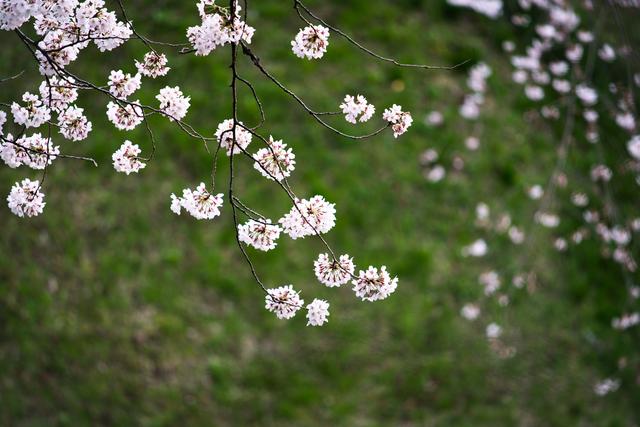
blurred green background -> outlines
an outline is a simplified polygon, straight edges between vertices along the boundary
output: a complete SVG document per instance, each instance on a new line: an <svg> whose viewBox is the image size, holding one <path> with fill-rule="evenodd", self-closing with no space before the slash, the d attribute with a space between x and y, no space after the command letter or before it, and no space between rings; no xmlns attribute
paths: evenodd
<svg viewBox="0 0 640 427"><path fill-rule="evenodd" d="M4 205L0 212L0 423L7 426L170 425L244 426L634 426L639 420L637 337L613 332L609 321L620 313L625 294L619 268L600 259L598 245L591 242L560 255L552 249L552 235L538 227L525 248L511 245L505 237L484 236L491 246L487 258L462 259L460 249L482 235L474 225L475 204L483 200L496 212L510 213L516 224L527 228L537 205L525 196L528 186L545 183L555 164L558 130L524 114L531 108L511 81L508 58L499 48L503 39L519 39L509 25L446 6L444 1L396 0L308 1L315 11L379 52L407 61L447 66L470 58L470 63L454 71L423 71L397 68L371 59L333 34L323 61L300 61L290 52L290 41L301 26L288 0L250 1L249 22L257 31L252 46L270 71L319 111L335 110L345 93L362 93L381 110L394 102L414 113L414 126L398 141L389 132L370 140L355 142L339 138L319 126L241 57L240 74L254 82L268 115L263 134L281 138L294 149L298 166L291 181L299 196L321 194L338 206L338 225L325 237L338 253L351 253L359 267L384 264L401 279L397 292L384 302L362 303L347 286L329 290L315 281L312 262L323 247L314 239L292 241L284 236L270 254L248 250L268 287L292 283L307 301L323 297L331 302L330 322L322 328L306 327L303 313L290 321L280 321L264 309L264 297L236 248L229 205L216 221L202 222L169 212L169 194L208 180L212 160L198 141L188 138L166 119L150 119L159 144L156 158L138 175L125 176L112 170L110 155L128 138L148 152L151 146L142 126L130 133L116 131L106 119L106 99L83 93L78 104L86 109L95 129L86 142L74 143L55 138L63 152L94 156L101 167L59 158L49 170L45 187L47 205L42 216L27 221L13 216ZM143 88L133 97L151 105L159 88L178 85L193 98L187 121L211 136L220 122L230 116L229 50L225 47L204 58L167 51L172 72L157 80L143 79ZM194 0L124 1L138 30L156 40L184 42L186 27L199 23ZM480 59L494 68L479 131L482 145L476 153L464 149L464 140L475 128L458 117L457 109L466 91L466 71ZM498 268L508 289L511 275L527 271L537 272L536 289L510 290L511 304L505 308L489 303L476 323L459 316L461 305L482 298L477 275ZM290 209L288 199L245 161L237 158L236 191L244 202L275 219ZM1 87L3 103L35 89L41 80L14 33L1 33L0 76L26 71L22 79ZM87 49L71 70L104 85L112 68L134 73L134 59L141 59L146 47L134 41L106 56ZM433 185L423 178L419 155L427 148L436 148L449 172L445 181ZM513 358L501 359L485 340L485 326L493 320L504 327L503 342L518 351ZM613 374L623 379L620 391L604 397L595 396L592 384ZM4 194L17 179L39 177L34 171L2 168L0 178ZM249 125L258 119L251 94L243 88L239 97L241 118ZM426 127L424 117L432 109L444 112L443 127ZM223 155L217 172L221 192L226 186L228 163ZM339 129L364 132L376 127L374 123L355 128L336 118ZM450 166L456 156L464 160L464 169L456 172ZM630 368L616 373L621 354ZM578 150L571 155L583 159L590 154Z"/></svg>

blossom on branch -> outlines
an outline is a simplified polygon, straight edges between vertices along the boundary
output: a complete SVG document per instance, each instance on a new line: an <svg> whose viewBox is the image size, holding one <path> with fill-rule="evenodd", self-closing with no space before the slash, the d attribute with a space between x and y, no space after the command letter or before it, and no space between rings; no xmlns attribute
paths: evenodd
<svg viewBox="0 0 640 427"><path fill-rule="evenodd" d="M328 287L338 287L348 282L352 277L355 267L353 259L346 254L340 256L338 260L335 260L327 254L325 253L319 255L317 260L314 263L314 272L317 278L320 282Z"/></svg>
<svg viewBox="0 0 640 427"><path fill-rule="evenodd" d="M270 135L267 148L261 148L254 156L255 161L254 168L260 172L266 179L281 181L290 176L295 167L295 155L289 147L280 140L275 140Z"/></svg>
<svg viewBox="0 0 640 427"><path fill-rule="evenodd" d="M289 213L285 214L279 221L283 228L283 231L293 239L302 238L310 235L327 233L335 224L335 204L329 203L321 196L317 195L309 199L295 200L294 204Z"/></svg>
<svg viewBox="0 0 640 427"><path fill-rule="evenodd" d="M22 95L22 100L27 106L22 106L15 102L11 106L11 110L15 124L22 125L28 128L32 127L36 128L40 126L51 118L50 110L37 95L26 92Z"/></svg>
<svg viewBox="0 0 640 427"><path fill-rule="evenodd" d="M114 168L116 171L124 173L128 175L131 173L137 173L147 165L140 160L139 157L141 150L137 144L132 144L131 141L126 140L117 151L113 153L112 158Z"/></svg>
<svg viewBox="0 0 640 427"><path fill-rule="evenodd" d="M261 251L268 251L274 249L277 245L276 241L279 237L282 230L280 226L272 224L270 219L266 219L261 221L250 220L245 224L238 225L238 237L240 241Z"/></svg>
<svg viewBox="0 0 640 427"><path fill-rule="evenodd" d="M204 183L200 183L195 190L187 189L183 189L182 197L178 198L175 194L171 194L171 210L178 215L181 213L182 207L191 215L197 219L213 219L221 214L220 209L223 203L223 193L215 195L207 191Z"/></svg>
<svg viewBox="0 0 640 427"><path fill-rule="evenodd" d="M265 308L269 311L275 313L278 319L290 319L294 317L298 310L302 308L304 304L304 300L300 298L299 293L293 289L292 285L287 285L276 288L268 289L268 293L265 297Z"/></svg>
<svg viewBox="0 0 640 427"><path fill-rule="evenodd" d="M227 119L218 125L215 135L221 147L226 150L228 156L234 155L240 153L245 150L252 140L252 134L244 128L242 122L238 122L234 129L234 119ZM235 134L235 144L234 141L234 132Z"/></svg>
<svg viewBox="0 0 640 427"><path fill-rule="evenodd" d="M12 188L10 193L7 198L9 209L10 207L11 212L20 217L31 217L36 216L42 213L45 205L43 193L39 191L40 185L39 181L32 181L28 179L24 179L22 182L16 183Z"/></svg>
<svg viewBox="0 0 640 427"><path fill-rule="evenodd" d="M329 34L329 29L320 25L306 27L300 30L293 41L291 41L292 50L295 55L300 58L315 59L319 59L323 57L327 49Z"/></svg>
<svg viewBox="0 0 640 427"><path fill-rule="evenodd" d="M394 104L393 106L385 110L383 114L383 119L391 124L393 131L394 137L396 138L401 135L404 134L411 125L413 121L411 114L408 112L403 112L401 106Z"/></svg>
<svg viewBox="0 0 640 427"><path fill-rule="evenodd" d="M172 88L168 87L162 88L156 98L160 103L159 109L168 115L169 121L182 120L187 113L190 106L190 97L185 97L180 89L177 86Z"/></svg>
<svg viewBox="0 0 640 427"><path fill-rule="evenodd" d="M107 118L113 123L117 129L124 130L132 130L142 122L144 118L144 114L141 106L139 100L120 104L113 102L109 102L107 106Z"/></svg>
<svg viewBox="0 0 640 427"><path fill-rule="evenodd" d="M350 95L346 95L343 102L340 107L345 117L346 121L355 124L359 121L364 122L368 121L373 115L375 112L375 107L371 104L369 104L366 98L361 95L357 95L357 97Z"/></svg>
<svg viewBox="0 0 640 427"><path fill-rule="evenodd" d="M141 87L141 75L137 74L132 77L130 73L125 74L120 70L115 71L111 71L108 84L110 93L118 98L126 99Z"/></svg>
<svg viewBox="0 0 640 427"><path fill-rule="evenodd" d="M170 67L167 67L168 60L165 54L159 54L153 51L145 54L143 58L143 62L134 61L139 73L147 77L155 78L166 75L170 69Z"/></svg>
<svg viewBox="0 0 640 427"><path fill-rule="evenodd" d="M329 308L330 304L325 300L318 299L314 299L313 302L307 305L307 320L308 318L307 326L321 326L328 321L329 312Z"/></svg>
<svg viewBox="0 0 640 427"><path fill-rule="evenodd" d="M75 141L85 140L92 129L92 124L83 113L85 109L75 106L71 106L58 116L58 124L60 131L64 138Z"/></svg>
<svg viewBox="0 0 640 427"><path fill-rule="evenodd" d="M352 282L355 295L365 301L371 302L385 299L396 290L398 282L398 277L391 278L386 269L386 265L378 269L370 265L366 271L361 270L356 278Z"/></svg>

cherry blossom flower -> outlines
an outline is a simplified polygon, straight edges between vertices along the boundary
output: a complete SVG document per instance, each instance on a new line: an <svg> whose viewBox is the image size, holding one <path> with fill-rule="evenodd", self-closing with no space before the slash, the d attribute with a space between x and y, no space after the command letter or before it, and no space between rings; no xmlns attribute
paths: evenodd
<svg viewBox="0 0 640 427"><path fill-rule="evenodd" d="M470 95L466 95L463 103L460 107L459 112L462 117L469 120L474 120L478 118L480 113L480 107L484 102L484 97L480 94L474 94Z"/></svg>
<svg viewBox="0 0 640 427"><path fill-rule="evenodd" d="M479 284L484 287L484 295L489 296L493 294L500 288L501 284L501 279L499 275L496 271L488 271L481 274L478 279Z"/></svg>
<svg viewBox="0 0 640 427"><path fill-rule="evenodd" d="M155 78L166 75L170 69L167 65L168 61L165 54L159 54L153 51L145 54L142 62L135 61L136 69L137 67L139 73L143 75L148 77Z"/></svg>
<svg viewBox="0 0 640 427"><path fill-rule="evenodd" d="M401 106L393 104L393 106L385 110L383 114L383 119L391 124L394 136L396 138L401 135L404 134L411 125L413 121L411 114L408 112L403 112Z"/></svg>
<svg viewBox="0 0 640 427"><path fill-rule="evenodd" d="M598 100L598 95L595 89L585 84L581 84L576 87L575 92L577 97L587 106L592 106L596 104Z"/></svg>
<svg viewBox="0 0 640 427"><path fill-rule="evenodd" d="M300 298L299 293L293 289L292 285L287 285L276 288L268 289L268 293L265 297L265 308L269 311L275 313L278 319L290 319L294 317L298 310L302 308L304 304L304 300Z"/></svg>
<svg viewBox="0 0 640 427"><path fill-rule="evenodd" d="M144 114L139 102L139 99L130 103L126 103L121 105L110 101L107 106L107 118L113 123L117 129L124 130L132 130L142 122L144 118Z"/></svg>
<svg viewBox="0 0 640 427"><path fill-rule="evenodd" d="M120 70L115 71L111 71L108 84L110 93L116 97L124 99L131 95L141 87L141 74L137 74L133 77L130 73L125 74Z"/></svg>
<svg viewBox="0 0 640 427"><path fill-rule="evenodd" d="M424 173L425 178L431 183L435 183L439 182L445 178L446 172L445 168L441 165L433 165L431 168L427 169Z"/></svg>
<svg viewBox="0 0 640 427"><path fill-rule="evenodd" d="M454 6L465 7L471 8L473 10L490 18L495 19L499 17L502 13L503 5L502 0L447 0L448 3Z"/></svg>
<svg viewBox="0 0 640 427"><path fill-rule="evenodd" d="M12 213L20 217L33 217L42 213L45 205L43 193L39 191L40 187L39 181L32 181L28 179L25 179L21 182L16 182L12 188L7 198L9 208Z"/></svg>
<svg viewBox="0 0 640 427"><path fill-rule="evenodd" d="M317 195L309 199L296 199L295 204L291 209L289 213L285 214L279 221L285 233L293 239L301 238L318 233L323 234L332 229L335 224L335 204L329 203L321 196Z"/></svg>
<svg viewBox="0 0 640 427"><path fill-rule="evenodd" d="M549 71L556 76L565 76L569 69L569 64L565 61L554 61L549 64Z"/></svg>
<svg viewBox="0 0 640 427"><path fill-rule="evenodd" d="M314 271L319 282L329 287L338 287L349 282L354 271L355 267L353 259L346 254L340 256L338 260L335 260L327 254L325 253L319 255L317 260L314 261Z"/></svg>
<svg viewBox="0 0 640 427"><path fill-rule="evenodd" d="M26 149L14 146L13 150L3 153L3 159L9 164L23 164L33 169L41 170L52 163L60 153L59 146L53 146L51 139L43 137L40 133L34 133L33 135L20 137L22 138L15 142ZM9 162L5 156L15 155Z"/></svg>
<svg viewBox="0 0 640 427"><path fill-rule="evenodd" d="M640 160L640 135L637 135L627 142L627 149L630 155L636 159L636 160Z"/></svg>
<svg viewBox="0 0 640 427"><path fill-rule="evenodd" d="M568 80L562 79L554 79L552 82L552 86L554 90L555 90L559 93L564 94L569 93L571 90L571 84Z"/></svg>
<svg viewBox="0 0 640 427"><path fill-rule="evenodd" d="M577 44L570 46L566 51L566 56L569 61L575 63L581 60L584 50L581 44Z"/></svg>
<svg viewBox="0 0 640 427"><path fill-rule="evenodd" d="M178 198L173 193L171 196L171 210L175 213L179 215L183 207L190 215L198 219L213 219L221 214L220 209L223 203L223 193L215 195L207 191L204 183L200 183L195 190L187 189L183 189L182 197Z"/></svg>
<svg viewBox="0 0 640 427"><path fill-rule="evenodd" d="M466 257L466 256L477 257L482 257L487 254L488 250L488 246L484 239L478 239L471 244L466 246L462 249L462 255Z"/></svg>
<svg viewBox="0 0 640 427"><path fill-rule="evenodd" d="M480 141L477 137L471 136L465 139L465 146L468 150L473 151L477 150L480 146Z"/></svg>
<svg viewBox="0 0 640 427"><path fill-rule="evenodd" d="M244 22L241 17L240 12L241 8L236 1L235 10L235 15L232 20L229 12L206 1L198 4L199 13L202 21L200 25L188 28L187 32L187 36L190 42L194 47L196 55L203 56L207 55L220 46L230 43L238 44L241 40L249 45L256 30ZM210 8L212 12L211 14L207 13ZM209 8L206 6L215 6Z"/></svg>
<svg viewBox="0 0 640 427"><path fill-rule="evenodd" d="M486 81L490 75L491 77L492 71L491 69L486 63L482 62L475 65L470 69L468 78L467 80L467 84L470 89L475 92L485 92L487 88Z"/></svg>
<svg viewBox="0 0 640 427"><path fill-rule="evenodd" d="M426 125L431 126L438 126L442 124L444 120L444 118L443 114L439 111L430 111L426 116L424 121Z"/></svg>
<svg viewBox="0 0 640 427"><path fill-rule="evenodd" d="M325 300L318 299L314 299L313 302L307 305L307 320L308 318L307 326L321 326L328 321L329 311L329 303Z"/></svg>
<svg viewBox="0 0 640 427"><path fill-rule="evenodd" d="M71 103L75 102L78 97L78 91L73 78L69 77L59 79L55 76L51 76L48 80L41 83L39 87L40 96L43 103L54 111L60 112L66 109Z"/></svg>
<svg viewBox="0 0 640 427"><path fill-rule="evenodd" d="M521 229L517 228L519 227L511 226L508 231L508 235L510 239L513 244L521 244L524 242L525 238L525 234Z"/></svg>
<svg viewBox="0 0 640 427"><path fill-rule="evenodd" d="M595 182L599 181L606 182L610 181L613 175L613 171L605 165L599 164L592 167L591 172L591 179Z"/></svg>
<svg viewBox="0 0 640 427"><path fill-rule="evenodd" d="M607 62L611 62L615 60L616 59L616 55L615 51L612 47L612 46L608 44L604 44L598 51L598 55L603 61Z"/></svg>
<svg viewBox="0 0 640 427"><path fill-rule="evenodd" d="M533 101L539 101L543 99L545 95L542 87L534 85L527 85L525 88L525 94L527 98Z"/></svg>
<svg viewBox="0 0 640 427"><path fill-rule="evenodd" d="M112 158L114 168L116 171L124 173L128 175L131 173L137 173L142 169L146 167L146 164L141 161L139 157L141 150L137 144L132 144L131 141L126 140L117 151L113 153Z"/></svg>
<svg viewBox="0 0 640 427"><path fill-rule="evenodd" d="M293 53L299 58L316 59L322 58L327 50L329 34L329 29L320 25L306 27L300 30L293 41L291 43Z"/></svg>
<svg viewBox="0 0 640 427"><path fill-rule="evenodd" d="M480 314L480 309L476 304L472 304L468 303L470 304L465 304L462 308L460 314L466 319L472 321L476 319L477 319Z"/></svg>
<svg viewBox="0 0 640 427"><path fill-rule="evenodd" d="M553 228L557 227L560 223L560 219L557 215L547 212L537 212L534 217L536 222L547 228Z"/></svg>
<svg viewBox="0 0 640 427"><path fill-rule="evenodd" d="M584 120L590 123L594 123L598 120L599 116L598 112L594 110L588 109L590 110L585 110L583 113Z"/></svg>
<svg viewBox="0 0 640 427"><path fill-rule="evenodd" d="M357 97L350 95L346 95L343 102L340 107L345 117L346 121L355 124L359 121L364 122L368 121L373 115L375 112L375 107L371 104L369 104L366 98L361 95L357 95Z"/></svg>
<svg viewBox="0 0 640 427"><path fill-rule="evenodd" d="M267 148L262 148L258 150L254 157L255 161L254 168L260 172L266 179L281 181L290 176L295 168L295 155L289 147L280 140L275 140L270 135ZM236 132L240 129L241 128L236 128Z"/></svg>
<svg viewBox="0 0 640 427"><path fill-rule="evenodd" d="M22 95L22 101L27 104L24 107L15 102L11 106L12 115L16 124L23 125L28 128L32 127L36 128L40 126L50 119L51 115L49 109L37 95L27 92Z"/></svg>
<svg viewBox="0 0 640 427"><path fill-rule="evenodd" d="M485 332L488 339L495 339L499 338L502 334L502 327L495 323L490 323L486 328Z"/></svg>
<svg viewBox="0 0 640 427"><path fill-rule="evenodd" d="M58 116L58 122L59 130L63 137L70 140L77 141L86 139L92 128L92 124L83 113L85 109L75 106L70 106Z"/></svg>
<svg viewBox="0 0 640 427"><path fill-rule="evenodd" d="M635 116L630 112L621 112L616 115L615 119L617 125L626 130L630 132L635 130L636 126Z"/></svg>
<svg viewBox="0 0 640 427"><path fill-rule="evenodd" d="M533 200L538 200L542 198L544 194L544 190L541 185L536 184L529 188L528 192L528 196Z"/></svg>
<svg viewBox="0 0 640 427"><path fill-rule="evenodd" d="M14 143L14 138L12 134L8 134L5 139L5 141L0 141L0 156L7 166L11 168L16 168L24 164L28 164L29 160L29 156L26 150L15 144Z"/></svg>
<svg viewBox="0 0 640 427"><path fill-rule="evenodd" d="M366 271L360 271L357 278L352 281L354 293L364 301L369 301L371 302L385 299L396 290L398 282L397 277L391 278L384 265L379 270L370 265Z"/></svg>
<svg viewBox="0 0 640 427"><path fill-rule="evenodd" d="M607 378L604 380L599 382L594 385L594 393L599 396L604 396L610 393L617 391L620 386L620 381L616 379Z"/></svg>
<svg viewBox="0 0 640 427"><path fill-rule="evenodd" d="M620 317L612 319L612 328L620 330L625 330L636 325L640 324L640 313L636 312L635 313L625 314Z"/></svg>
<svg viewBox="0 0 640 427"><path fill-rule="evenodd" d="M172 88L168 86L160 90L160 91L156 98L160 103L159 109L168 115L169 121L182 120L185 116L190 106L190 97L185 97L182 92L177 86Z"/></svg>
<svg viewBox="0 0 640 427"><path fill-rule="evenodd" d="M235 128L235 144L234 141L234 119L227 119L218 125L215 135L221 147L226 150L228 156L234 155L240 153L245 150L252 140L252 134L243 127L243 123L239 121Z"/></svg>
<svg viewBox="0 0 640 427"><path fill-rule="evenodd" d="M274 249L277 245L276 241L279 237L282 230L280 226L272 224L270 219L266 219L261 221L250 220L245 224L238 225L238 236L240 241L261 251L268 251Z"/></svg>

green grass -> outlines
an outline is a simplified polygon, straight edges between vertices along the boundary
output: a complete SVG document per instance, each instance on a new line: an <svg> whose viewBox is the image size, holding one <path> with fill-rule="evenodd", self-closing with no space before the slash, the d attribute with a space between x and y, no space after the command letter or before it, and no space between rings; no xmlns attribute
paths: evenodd
<svg viewBox="0 0 640 427"><path fill-rule="evenodd" d="M348 287L327 290L315 281L312 264L322 246L314 239L280 241L277 250L266 254L249 251L268 286L293 283L307 301L319 296L332 302L330 322L322 328L307 328L303 314L290 321L279 321L263 308L263 296L235 246L229 205L216 221L201 222L169 212L169 194L208 179L212 160L199 142L187 137L163 119L151 119L158 142L157 156L139 176L115 174L109 156L127 138L150 150L143 127L129 133L115 131L105 118L106 100L83 94L80 102L94 123L94 131L84 143L59 142L64 152L95 156L101 167L60 159L50 169L45 188L47 204L44 215L27 221L0 210L0 424L15 426L65 425L364 426L632 426L640 419L640 399L631 371L620 392L600 399L592 393L592 384L615 371L617 355L637 351L637 339L614 338L608 323L623 299L618 268L602 261L593 242L559 257L550 247L551 237L539 229L529 248L517 248L490 235L491 255L481 260L462 259L459 249L480 235L473 223L476 202L485 200L495 212L508 212L525 227L536 206L523 195L529 185L545 182L554 165L555 130L522 118L529 106L509 79L509 63L497 46L509 29L430 1L355 0L350 2L309 2L317 12L378 51L403 60L443 65L467 59L486 60L493 68L478 153L469 153L463 144L472 127L457 117L457 107L465 92L466 66L456 71L420 71L396 68L374 61L333 35L326 58L317 62L298 61L290 52L289 41L300 27L288 1L251 2L250 22L257 27L253 47L268 68L318 110L333 110L345 93L363 93L381 110L396 102L414 113L415 125L397 142L389 132L368 141L349 142L321 128L290 99L257 74L244 58L239 73L255 82L268 117L264 130L294 147L298 166L291 181L299 196L323 195L338 206L338 223L326 238L339 252L352 254L359 267L384 264L401 279L397 292L384 302L361 303ZM230 114L229 51L222 48L206 58L169 54L172 71L159 81L144 80L139 99L152 104L159 87L177 85L193 99L187 120L208 135ZM496 266L509 275L528 267L539 273L536 292L516 291L508 308L487 306L480 321L470 324L457 314L463 304L481 297L477 274ZM185 28L198 22L194 1L129 1L131 17L144 32L159 40L183 41ZM236 191L247 204L276 219L290 208L286 197L242 159L237 162ZM111 68L134 72L132 57L141 58L145 47L134 42L110 55L85 54L73 70L104 83ZM14 35L3 32L2 76L28 68L27 75L1 94L3 102L35 86L37 75ZM422 176L419 156L427 148L437 148L449 174L444 182L430 185ZM505 342L518 350L512 359L499 359L484 339L484 325L494 319L505 327ZM238 101L245 124L258 119L250 92L243 90ZM16 180L35 172L0 168L0 180L5 193ZM426 128L422 118L431 109L441 109L447 120L442 128ZM228 164L224 155L217 172L221 192L226 186ZM464 158L465 170L456 173L449 167L455 155ZM337 120L340 129L367 131L369 126L355 129Z"/></svg>

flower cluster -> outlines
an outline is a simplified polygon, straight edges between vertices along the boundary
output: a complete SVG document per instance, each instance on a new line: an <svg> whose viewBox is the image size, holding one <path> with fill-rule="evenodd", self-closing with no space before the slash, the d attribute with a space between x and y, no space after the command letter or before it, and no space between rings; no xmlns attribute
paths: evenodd
<svg viewBox="0 0 640 427"><path fill-rule="evenodd" d="M463 7L467 7L472 9L477 12L485 15L489 17L494 19L498 17L502 14L503 6L502 0L447 0L448 3L454 6Z"/></svg>
<svg viewBox="0 0 640 427"><path fill-rule="evenodd" d="M167 114L170 121L177 120L182 120L186 114L190 105L190 97L185 97L179 87L164 87L155 98L160 102L160 110Z"/></svg>
<svg viewBox="0 0 640 427"><path fill-rule="evenodd" d="M36 133L30 136L24 136L13 142L13 137L8 136L7 140L0 145L1 150L0 155L3 160L9 167L14 168L24 165L37 170L41 170L53 162L60 153L59 146L53 146L51 139L43 137L40 133Z"/></svg>
<svg viewBox="0 0 640 427"><path fill-rule="evenodd" d="M139 157L141 150L137 144L132 144L130 141L126 140L117 151L114 152L112 156L113 165L115 170L129 175L131 173L137 173L147 165L141 161Z"/></svg>
<svg viewBox="0 0 640 427"><path fill-rule="evenodd" d="M294 317L298 310L302 308L304 304L304 300L300 298L299 293L293 289L292 285L287 285L272 289L268 289L268 293L265 297L265 308L269 311L275 313L279 319L290 319Z"/></svg>
<svg viewBox="0 0 640 427"><path fill-rule="evenodd" d="M215 135L221 148L225 149L228 156L234 155L240 153L247 148L252 140L252 134L243 127L243 123L241 122L234 126L234 119L227 119L218 125ZM235 137L235 143L234 140L234 135Z"/></svg>
<svg viewBox="0 0 640 427"><path fill-rule="evenodd" d="M345 117L346 121L355 124L359 121L364 122L368 121L373 115L375 112L375 107L371 104L369 104L366 98L361 95L357 95L357 97L350 95L346 95L343 102L340 107Z"/></svg>
<svg viewBox="0 0 640 427"><path fill-rule="evenodd" d="M260 172L266 179L281 181L289 176L295 168L295 155L289 147L280 140L275 140L270 135L267 148L262 148L258 150L254 157L255 161L254 168ZM241 129L238 127L235 132Z"/></svg>
<svg viewBox="0 0 640 427"><path fill-rule="evenodd" d="M206 187L204 183L200 183L195 190L187 189L183 189L182 197L178 197L171 193L171 210L179 216L183 208L191 215L197 219L213 219L221 214L220 209L223 203L223 193L215 195L207 191Z"/></svg>
<svg viewBox="0 0 640 427"><path fill-rule="evenodd" d="M240 241L261 251L268 251L273 249L277 246L277 242L282 230L278 225L273 225L270 219L265 219L260 221L250 220L245 224L238 225L238 237Z"/></svg>
<svg viewBox="0 0 640 427"><path fill-rule="evenodd" d="M154 78L166 75L170 69L167 65L168 61L165 54L160 54L152 51L145 54L142 62L135 60L135 65L139 73L147 77Z"/></svg>
<svg viewBox="0 0 640 427"><path fill-rule="evenodd" d="M429 148L423 152L420 158L420 162L423 167L423 175L429 182L436 183L444 179L446 175L446 170L441 164L437 163L439 157L438 152L434 149Z"/></svg>
<svg viewBox="0 0 640 427"><path fill-rule="evenodd" d="M198 8L200 15L202 21L200 25L188 28L187 32L187 36L195 51L196 55L206 56L218 47L231 43L237 44L241 41L250 44L255 31L255 29L244 22L241 17L240 12L241 8L236 1L235 10L235 15L232 17L230 11L225 8L216 5L214 0L201 0L198 4Z"/></svg>
<svg viewBox="0 0 640 427"><path fill-rule="evenodd" d="M321 326L328 321L329 311L329 304L327 301L319 299L314 299L313 302L307 305L307 320L308 318L307 326Z"/></svg>
<svg viewBox="0 0 640 427"><path fill-rule="evenodd" d="M42 101L39 96L27 92L23 94L22 100L26 105L22 106L15 102L11 106L11 110L15 124L22 125L28 128L32 127L37 128L49 120L51 116L50 110Z"/></svg>
<svg viewBox="0 0 640 427"><path fill-rule="evenodd" d="M144 113L139 100L125 103L116 103L112 101L107 104L107 116L117 129L124 130L132 130L140 124L144 119Z"/></svg>
<svg viewBox="0 0 640 427"><path fill-rule="evenodd" d="M393 132L395 138L405 133L411 125L413 121L411 114L408 112L403 112L401 106L393 104L393 106L385 110L383 114L383 119L391 124Z"/></svg>
<svg viewBox="0 0 640 427"><path fill-rule="evenodd" d="M279 221L285 233L293 239L303 238L310 235L327 233L335 226L335 204L329 203L321 196L317 195L309 199L296 199L294 204L289 213L285 214Z"/></svg>
<svg viewBox="0 0 640 427"><path fill-rule="evenodd" d="M43 104L49 107L54 111L59 112L64 110L78 98L78 92L75 81L72 77L60 78L60 79L55 76L51 76L46 80L42 82L39 88L39 91Z"/></svg>
<svg viewBox="0 0 640 427"><path fill-rule="evenodd" d="M118 98L126 99L141 87L141 74L137 74L132 77L130 73L125 74L120 70L115 71L111 71L108 84L110 93Z"/></svg>
<svg viewBox="0 0 640 427"><path fill-rule="evenodd" d="M300 58L315 59L319 59L323 57L327 49L329 34L329 29L320 25L306 27L300 30L293 41L291 41L292 50L295 55Z"/></svg>
<svg viewBox="0 0 640 427"><path fill-rule="evenodd" d="M32 181L28 179L24 179L22 182L16 183L12 188L10 193L7 198L9 208L11 212L20 217L31 217L36 216L42 213L45 205L43 193L39 191L40 187L39 181Z"/></svg>
<svg viewBox="0 0 640 427"><path fill-rule="evenodd" d="M462 117L469 120L473 120L479 118L480 110L485 101L485 93L487 89L487 79L491 76L492 72L491 68L485 63L479 63L472 67L468 75L467 85L472 92L466 95L463 103L460 107L459 112Z"/></svg>
<svg viewBox="0 0 640 427"><path fill-rule="evenodd" d="M74 141L85 140L92 129L92 124L83 113L85 109L75 106L71 106L59 114L58 119L59 132L62 134L64 138Z"/></svg>
<svg viewBox="0 0 640 427"><path fill-rule="evenodd" d="M337 260L325 253L319 255L318 259L314 262L314 272L319 282L329 287L338 287L349 282L355 269L353 259L346 254L340 256Z"/></svg>
<svg viewBox="0 0 640 427"><path fill-rule="evenodd" d="M375 301L385 299L396 290L398 281L397 277L391 278L385 267L387 266L383 266L379 269L372 266L365 271L360 270L357 277L352 282L355 295L365 301Z"/></svg>

